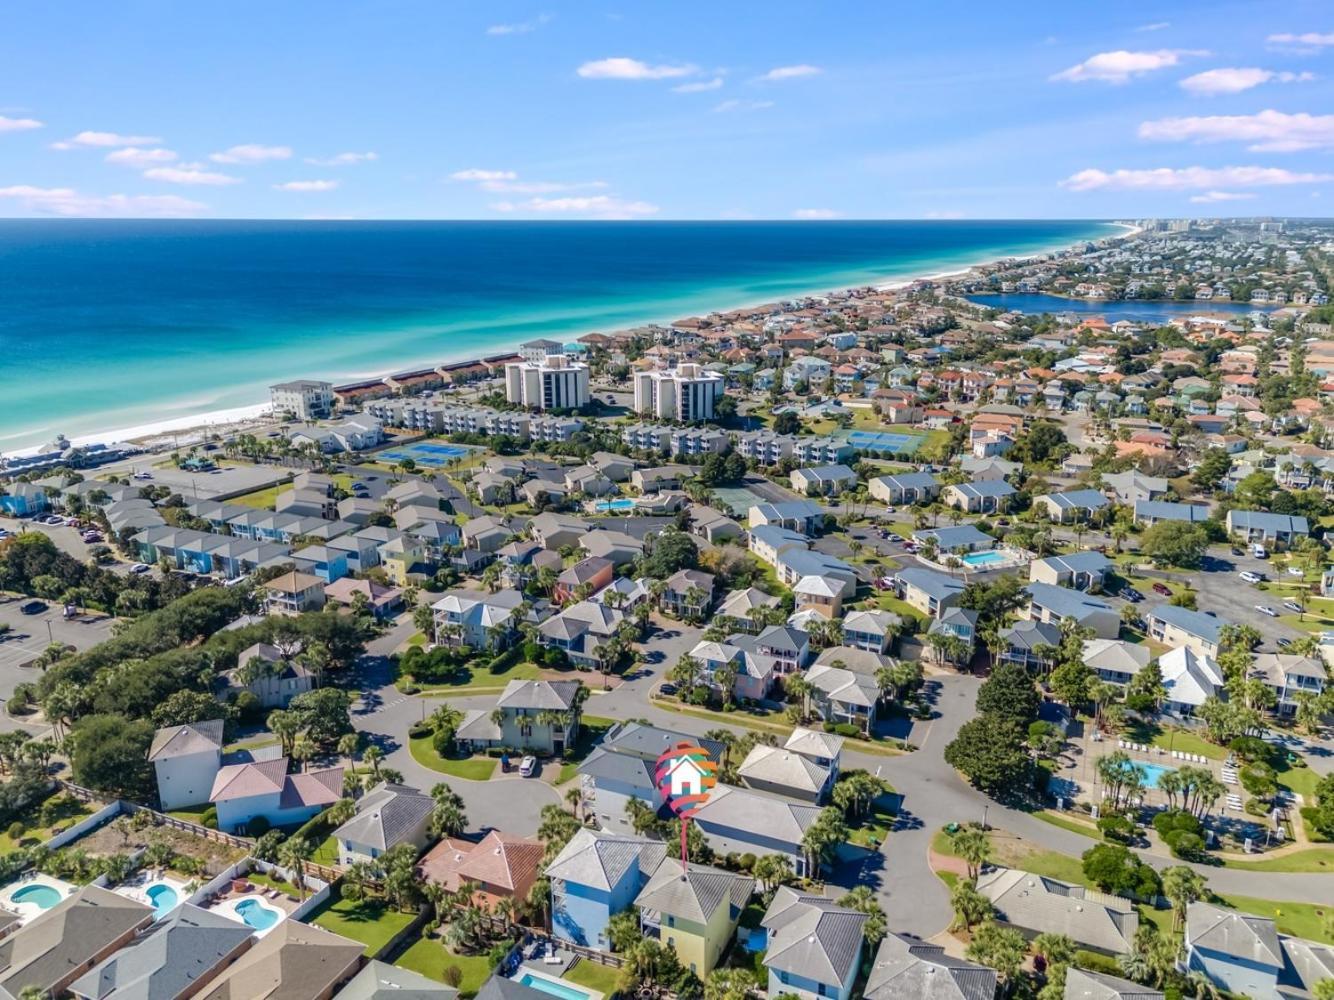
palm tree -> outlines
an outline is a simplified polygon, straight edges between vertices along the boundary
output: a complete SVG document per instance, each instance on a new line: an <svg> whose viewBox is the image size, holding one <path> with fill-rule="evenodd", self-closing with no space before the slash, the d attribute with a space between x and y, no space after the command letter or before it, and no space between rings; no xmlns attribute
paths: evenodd
<svg viewBox="0 0 1334 1000"><path fill-rule="evenodd" d="M784 682L784 688L789 697L797 697L800 701L802 718L808 718L811 713L811 698L815 690L814 685L804 677L799 675L793 675L786 678Z"/></svg>
<svg viewBox="0 0 1334 1000"><path fill-rule="evenodd" d="M304 900L304 863L309 857L313 850L313 846L308 840L298 837L292 837L281 845L278 852L279 864L289 871L294 885L300 893L300 898Z"/></svg>
<svg viewBox="0 0 1334 1000"><path fill-rule="evenodd" d="M1203 876L1186 866L1175 866L1162 871L1162 892L1172 905L1173 913L1173 933L1177 932L1184 922L1187 910L1190 904L1204 897L1206 892L1206 881Z"/></svg>
<svg viewBox="0 0 1334 1000"><path fill-rule="evenodd" d="M957 855L966 862L968 879L972 882L976 882L981 868L991 856L992 850L990 840L983 830L973 827L963 827L950 836L951 845Z"/></svg>
<svg viewBox="0 0 1334 1000"><path fill-rule="evenodd" d="M345 797L335 802L329 809L328 816L329 822L336 826L341 825L351 819L356 813L356 805L353 800Z"/></svg>
<svg viewBox="0 0 1334 1000"><path fill-rule="evenodd" d="M380 774L380 763L384 757L384 752L378 745L372 744L366 748L362 755L363 762L369 765L375 778L378 779Z"/></svg>
<svg viewBox="0 0 1334 1000"><path fill-rule="evenodd" d="M338 739L337 750L340 755L347 759L350 771L354 774L356 773L356 754L360 747L361 734L357 732L346 733Z"/></svg>
<svg viewBox="0 0 1334 1000"><path fill-rule="evenodd" d="M309 763L319 752L318 746L303 733L297 737L293 743L290 754L292 759L299 763L303 772L307 769Z"/></svg>

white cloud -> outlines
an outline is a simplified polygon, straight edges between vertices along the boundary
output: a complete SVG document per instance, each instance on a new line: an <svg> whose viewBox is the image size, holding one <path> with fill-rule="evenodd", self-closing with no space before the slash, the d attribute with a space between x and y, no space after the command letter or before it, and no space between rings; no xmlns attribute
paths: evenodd
<svg viewBox="0 0 1334 1000"><path fill-rule="evenodd" d="M535 18L522 22L492 25L486 29L486 34L492 36L504 36L529 33L548 23L553 19L553 15L544 13Z"/></svg>
<svg viewBox="0 0 1334 1000"><path fill-rule="evenodd" d="M1164 30L1171 27L1171 22L1155 22L1141 25L1134 30L1139 33L1146 33Z"/></svg>
<svg viewBox="0 0 1334 1000"><path fill-rule="evenodd" d="M0 133L14 131L25 131L44 127L43 122L30 118L11 118L0 114Z"/></svg>
<svg viewBox="0 0 1334 1000"><path fill-rule="evenodd" d="M625 57L613 57L584 63L578 68L577 73L580 77L589 79L646 80L655 80L685 77L693 75L699 71L697 67L691 64L671 65L663 64L651 65L639 60Z"/></svg>
<svg viewBox="0 0 1334 1000"><path fill-rule="evenodd" d="M1137 76L1178 65L1186 57L1208 55L1204 50L1192 50L1163 49L1154 51L1134 51L1120 50L1096 54L1085 61L1053 75L1050 79L1054 81L1081 82L1094 80L1117 84L1122 84Z"/></svg>
<svg viewBox="0 0 1334 1000"><path fill-rule="evenodd" d="M1219 168L1191 167L1184 168L1120 169L1109 172L1097 169L1083 170L1060 182L1060 186L1075 191L1110 190L1219 190L1229 187L1253 187L1319 183L1334 180L1334 174L1300 173L1280 168L1246 167L1231 166Z"/></svg>
<svg viewBox="0 0 1334 1000"><path fill-rule="evenodd" d="M712 91L722 88L724 81L720 75L709 80L681 84L671 88L673 92L680 93L691 93Z"/></svg>
<svg viewBox="0 0 1334 1000"><path fill-rule="evenodd" d="M743 112L761 110L775 106L774 102L762 100L730 99L721 102L712 109L715 113Z"/></svg>
<svg viewBox="0 0 1334 1000"><path fill-rule="evenodd" d="M1284 48L1292 48L1298 51L1312 52L1324 47L1334 46L1334 33L1328 33L1306 32L1307 33L1278 33L1269 35L1267 41L1272 45Z"/></svg>
<svg viewBox="0 0 1334 1000"><path fill-rule="evenodd" d="M504 213L527 213L543 215L575 215L603 219L622 219L643 217L656 214L660 207L644 201L631 201L607 195L549 198L534 197L521 202L500 201L490 206L496 211Z"/></svg>
<svg viewBox="0 0 1334 1000"><path fill-rule="evenodd" d="M1289 152L1317 148L1334 148L1334 115L1289 114L1270 109L1253 115L1177 117L1145 122L1140 125L1138 132L1140 138L1155 141L1190 141L1198 143L1227 142L1244 142L1250 151Z"/></svg>
<svg viewBox="0 0 1334 1000"><path fill-rule="evenodd" d="M105 162L127 166L137 169L145 169L155 164L170 163L178 160L178 154L171 150L163 148L143 148L131 146L115 150L105 156Z"/></svg>
<svg viewBox="0 0 1334 1000"><path fill-rule="evenodd" d="M115 194L103 196L85 195L69 188L39 188L28 184L0 188L0 199L14 199L24 210L38 214L68 217L165 218L192 217L206 211L208 206L176 195L134 195Z"/></svg>
<svg viewBox="0 0 1334 1000"><path fill-rule="evenodd" d="M162 137L125 135L110 132L94 131L82 131L69 140L53 144L53 148L65 150L81 146L92 147L155 146L162 142Z"/></svg>
<svg viewBox="0 0 1334 1000"><path fill-rule="evenodd" d="M340 185L337 180L319 179L321 180L302 180L285 182L273 185L276 190L307 193L316 192L327 192L335 189Z"/></svg>
<svg viewBox="0 0 1334 1000"><path fill-rule="evenodd" d="M792 215L794 219L806 220L828 220L840 218L842 213L832 209L822 208L805 208L792 211Z"/></svg>
<svg viewBox="0 0 1334 1000"><path fill-rule="evenodd" d="M223 186L240 183L240 179L226 174L211 171L178 167L155 167L144 171L143 176L147 179L177 184L195 186Z"/></svg>
<svg viewBox="0 0 1334 1000"><path fill-rule="evenodd" d="M1181 80L1179 86L1193 93L1208 96L1238 93L1269 82L1291 83L1296 82L1310 82L1316 79L1313 73L1278 72L1254 67L1241 68L1222 68L1205 71Z"/></svg>
<svg viewBox="0 0 1334 1000"><path fill-rule="evenodd" d="M518 175L515 171L501 170L494 170L475 168L468 168L450 173L450 179L455 181L472 182L516 180Z"/></svg>
<svg viewBox="0 0 1334 1000"><path fill-rule="evenodd" d="M246 165L276 160L288 160L292 155L292 148L285 146L266 146L258 144L240 144L220 152L211 154L210 159L217 163Z"/></svg>
<svg viewBox="0 0 1334 1000"><path fill-rule="evenodd" d="M1190 202L1200 204L1207 204L1254 199L1257 195L1251 192L1230 192L1213 190L1199 195L1195 195L1190 198Z"/></svg>
<svg viewBox="0 0 1334 1000"><path fill-rule="evenodd" d="M508 180L488 180L480 183L481 190L493 193L526 194L544 194L565 191L596 189L605 189L608 185L603 181L577 182L576 183Z"/></svg>
<svg viewBox="0 0 1334 1000"><path fill-rule="evenodd" d="M775 82L818 75L823 72L822 68L813 65L805 64L798 64L773 68L756 79L766 82Z"/></svg>
<svg viewBox="0 0 1334 1000"><path fill-rule="evenodd" d="M327 158L319 158L311 157L304 159L307 164L322 166L349 166L378 160L378 154L372 151L365 152L343 152Z"/></svg>

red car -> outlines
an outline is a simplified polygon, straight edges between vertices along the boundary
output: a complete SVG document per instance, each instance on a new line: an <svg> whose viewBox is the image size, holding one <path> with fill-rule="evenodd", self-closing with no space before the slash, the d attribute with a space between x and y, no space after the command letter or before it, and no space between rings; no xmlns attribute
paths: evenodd
<svg viewBox="0 0 1334 1000"><path fill-rule="evenodd" d="M1172 593L1170 589L1164 584L1155 582L1151 585L1154 592L1160 595L1170 597Z"/></svg>

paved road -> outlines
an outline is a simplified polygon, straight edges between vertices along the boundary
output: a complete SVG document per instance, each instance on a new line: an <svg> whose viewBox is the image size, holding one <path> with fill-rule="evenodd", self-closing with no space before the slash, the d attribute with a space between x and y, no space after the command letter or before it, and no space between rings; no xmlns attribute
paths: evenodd
<svg viewBox="0 0 1334 1000"><path fill-rule="evenodd" d="M950 822L983 821L1049 850L1078 857L1095 842L996 803L967 785L943 760L943 751L963 723L973 716L979 677L952 675L927 680L938 715L913 730L918 751L898 758L844 751L844 769L863 768L886 779L900 796L899 821L880 854L856 855L837 867L832 880L836 887L862 883L875 887L892 929L929 936L946 928L952 919L947 890L927 865L932 834ZM408 727L444 699L404 697L389 682L386 656L413 633L411 623L403 623L373 642L363 663L364 703L354 714L354 724L387 749L387 764L401 770L408 782L427 789L443 779L463 796L472 826L495 826L521 833L535 832L541 807L559 797L546 783L499 776L485 783L451 779L415 763L403 741ZM698 736L719 724L662 709L649 700L649 692L679 657L697 642L702 630L661 619L658 631L642 646L649 661L642 670L611 691L603 694L594 675L589 682L593 691L586 712L617 719L637 718ZM1200 866L1215 891L1262 898L1326 904L1334 897L1334 875L1258 873ZM1181 863L1171 858L1145 854L1146 860L1160 868ZM452 699L460 709L488 703L492 699Z"/></svg>

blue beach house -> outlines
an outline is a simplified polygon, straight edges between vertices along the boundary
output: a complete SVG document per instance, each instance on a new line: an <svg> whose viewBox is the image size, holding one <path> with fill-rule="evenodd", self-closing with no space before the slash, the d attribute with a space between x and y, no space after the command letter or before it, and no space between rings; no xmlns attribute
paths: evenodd
<svg viewBox="0 0 1334 1000"><path fill-rule="evenodd" d="M865 914L839 906L824 897L801 894L788 886L779 887L761 922L765 935L765 953L763 961L769 972L767 990L769 996L794 995L805 1000L849 1000L861 963Z"/></svg>
<svg viewBox="0 0 1334 1000"><path fill-rule="evenodd" d="M29 483L18 482L10 484L7 495L0 495L0 512L19 517L28 516L45 511L49 508L48 499L42 487Z"/></svg>
<svg viewBox="0 0 1334 1000"><path fill-rule="evenodd" d="M330 584L348 575L348 562L346 553L326 546L318 545L311 545L292 553L292 561L297 569L317 577L325 583Z"/></svg>
<svg viewBox="0 0 1334 1000"><path fill-rule="evenodd" d="M667 847L660 842L581 829L544 872L551 882L553 934L556 938L602 951L611 948L605 932L611 915L629 909L665 856Z"/></svg>

